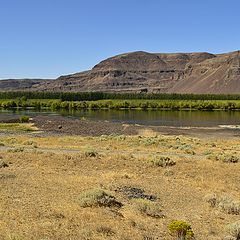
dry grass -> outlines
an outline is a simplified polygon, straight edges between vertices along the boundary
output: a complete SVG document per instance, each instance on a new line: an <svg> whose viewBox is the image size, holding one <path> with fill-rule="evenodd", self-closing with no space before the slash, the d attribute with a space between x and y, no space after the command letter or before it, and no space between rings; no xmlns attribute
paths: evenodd
<svg viewBox="0 0 240 240"><path fill-rule="evenodd" d="M122 203L116 200L116 198L112 195L101 189L91 189L81 193L78 198L79 198L79 200L80 206L85 207L121 207L122 205Z"/></svg>
<svg viewBox="0 0 240 240"><path fill-rule="evenodd" d="M228 229L229 233L233 239L238 240L240 239L240 221L238 221L233 223L232 223L228 225Z"/></svg>
<svg viewBox="0 0 240 240"><path fill-rule="evenodd" d="M163 213L162 212L161 206L159 204L146 199L136 199L134 202L135 207L137 211L138 211L142 214L148 216L156 218L160 218L164 217Z"/></svg>
<svg viewBox="0 0 240 240"><path fill-rule="evenodd" d="M219 196L215 194L210 194L205 197L205 200L209 203L211 207L215 208L215 207L229 214L233 214L238 215L240 214L240 203L239 199L238 201L227 195Z"/></svg>
<svg viewBox="0 0 240 240"><path fill-rule="evenodd" d="M0 155L8 167L0 168L0 239L7 240L40 240L119 239L123 240L132 239L172 239L168 232L167 227L172 220L177 219L185 221L191 225L197 239L203 240L207 239L214 240L222 239L227 234L226 225L238 221L239 215L229 214L223 211L218 211L214 208L209 208L207 203L203 199L206 194L215 192L221 195L228 194L238 201L240 188L239 183L240 163L229 164L221 161L213 161L207 158L209 154L218 154L225 151L234 156L240 152L238 139L223 139L215 140L168 136L152 136L149 132L147 136L125 136L75 137L71 136L59 137L36 137L27 135L7 136L0 137L0 142L4 145L0 146ZM85 191L91 189L100 189L105 193L110 193L111 198L123 204L122 208L102 207L82 207L79 201L79 197ZM152 195L157 197L155 201L131 199L116 189L123 186L136 187L144 190L146 195ZM177 164L168 168L152 167L148 160L155 155L172 158ZM94 149L98 157L85 156L86 149ZM187 153L186 149L194 151L194 155ZM9 151L9 149L21 149L21 151ZM163 213L165 217L153 217L159 215Z"/></svg>
<svg viewBox="0 0 240 240"><path fill-rule="evenodd" d="M32 125L34 124L28 123L0 123L0 130L3 131L34 131L39 130L34 126Z"/></svg>

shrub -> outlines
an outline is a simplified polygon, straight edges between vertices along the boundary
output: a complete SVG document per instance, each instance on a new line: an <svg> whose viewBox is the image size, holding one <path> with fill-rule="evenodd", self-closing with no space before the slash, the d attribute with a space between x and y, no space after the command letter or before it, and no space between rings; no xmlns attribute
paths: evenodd
<svg viewBox="0 0 240 240"><path fill-rule="evenodd" d="M99 155L97 151L90 149L88 150L86 150L84 154L85 154L86 157L97 157Z"/></svg>
<svg viewBox="0 0 240 240"><path fill-rule="evenodd" d="M26 140L28 141L23 142L23 145L27 145L32 146L35 148L37 148L37 143L31 140Z"/></svg>
<svg viewBox="0 0 240 240"><path fill-rule="evenodd" d="M195 155L196 154L194 150L188 149L186 149L185 152L186 154Z"/></svg>
<svg viewBox="0 0 240 240"><path fill-rule="evenodd" d="M97 233L107 237L110 236L114 235L115 233L110 227L106 226L99 226L101 227L97 227L96 231Z"/></svg>
<svg viewBox="0 0 240 240"><path fill-rule="evenodd" d="M104 190L98 189L91 189L81 193L79 197L80 206L85 207L121 207L122 205L119 201L115 200L117 199L109 193L105 192Z"/></svg>
<svg viewBox="0 0 240 240"><path fill-rule="evenodd" d="M238 221L234 223L228 225L228 230L231 236L234 237L235 240L240 240L240 221Z"/></svg>
<svg viewBox="0 0 240 240"><path fill-rule="evenodd" d="M24 148L22 147L15 147L17 148L8 149L8 152L15 153L19 152L23 152L24 150Z"/></svg>
<svg viewBox="0 0 240 240"><path fill-rule="evenodd" d="M191 227L191 225L183 221L175 220L168 225L168 229L171 235L177 239L175 240L189 240L194 239L194 233Z"/></svg>
<svg viewBox="0 0 240 240"><path fill-rule="evenodd" d="M23 123L28 123L30 118L28 117L30 116L20 116L19 119L20 122Z"/></svg>
<svg viewBox="0 0 240 240"><path fill-rule="evenodd" d="M212 160L221 161L227 163L238 163L240 161L240 157L235 155L229 154L225 154L221 153L217 155L215 154L210 154L208 157L208 159Z"/></svg>
<svg viewBox="0 0 240 240"><path fill-rule="evenodd" d="M176 164L176 162L168 157L158 156L156 156L152 158L151 161L150 161L153 166L162 167L172 166Z"/></svg>
<svg viewBox="0 0 240 240"><path fill-rule="evenodd" d="M4 168L9 167L9 165L0 158L0 168Z"/></svg>
<svg viewBox="0 0 240 240"><path fill-rule="evenodd" d="M239 161L239 157L234 155L225 155L220 159L224 162L229 163L238 163Z"/></svg>
<svg viewBox="0 0 240 240"><path fill-rule="evenodd" d="M138 210L141 214L156 218L161 218L165 216L163 214L161 208L158 203L156 203L146 199L137 199L133 202L135 202L135 209Z"/></svg>
<svg viewBox="0 0 240 240"><path fill-rule="evenodd" d="M210 204L211 207L215 207L217 203L217 195L215 194L209 194L205 196L205 201Z"/></svg>
<svg viewBox="0 0 240 240"><path fill-rule="evenodd" d="M155 137L148 137L146 138L145 138L140 141L143 145L148 146L150 146L158 143L158 139Z"/></svg>
<svg viewBox="0 0 240 240"><path fill-rule="evenodd" d="M229 214L234 214L239 215L240 213L240 201L236 201L230 197L225 195L223 196L218 196L215 194L210 194L205 197L205 200L209 203L211 207L215 207Z"/></svg>
<svg viewBox="0 0 240 240"><path fill-rule="evenodd" d="M220 198L218 203L218 207L223 211L229 214L236 214L236 215L240 214L240 201L236 201L231 198L227 196L224 196Z"/></svg>
<svg viewBox="0 0 240 240"><path fill-rule="evenodd" d="M207 158L207 159L211 160L218 161L220 160L220 156L213 153L212 153L208 155Z"/></svg>

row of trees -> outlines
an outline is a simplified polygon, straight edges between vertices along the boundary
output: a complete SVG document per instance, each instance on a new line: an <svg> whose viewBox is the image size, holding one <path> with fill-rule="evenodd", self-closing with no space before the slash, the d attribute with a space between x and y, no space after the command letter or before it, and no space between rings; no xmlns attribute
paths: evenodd
<svg viewBox="0 0 240 240"><path fill-rule="evenodd" d="M78 93L72 92L0 92L0 99L15 99L19 98L30 99L59 99L63 101L91 101L107 99L117 99L121 100L130 99L146 99L167 100L240 100L240 94L184 94L170 93L172 94L164 93L157 94L149 93L114 93L92 92L76 92Z"/></svg>
<svg viewBox="0 0 240 240"><path fill-rule="evenodd" d="M76 110L81 109L163 109L182 110L186 109L193 110L213 110L217 109L222 110L240 110L240 101L238 100L182 100L109 100L87 101L63 101L51 99L45 100L32 100L34 99L24 101L20 99L21 100L0 100L0 107L5 109L20 108L33 108L37 109L50 108L55 110L62 109L67 109L65 110L74 109Z"/></svg>

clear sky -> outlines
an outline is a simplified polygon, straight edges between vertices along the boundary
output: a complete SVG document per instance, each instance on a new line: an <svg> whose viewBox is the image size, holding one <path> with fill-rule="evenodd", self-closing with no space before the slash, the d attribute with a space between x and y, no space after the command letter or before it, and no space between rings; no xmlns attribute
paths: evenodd
<svg viewBox="0 0 240 240"><path fill-rule="evenodd" d="M0 79L7 78L39 77L44 78L54 78L60 75L86 70L91 68L100 61L108 57L121 53L139 50L151 52L187 52L206 51L214 53L228 52L240 49L240 0L0 0Z"/></svg>

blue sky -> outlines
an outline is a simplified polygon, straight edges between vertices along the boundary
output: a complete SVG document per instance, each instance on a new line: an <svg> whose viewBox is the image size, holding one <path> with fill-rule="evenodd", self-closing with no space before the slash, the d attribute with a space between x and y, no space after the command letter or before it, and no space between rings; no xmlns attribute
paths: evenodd
<svg viewBox="0 0 240 240"><path fill-rule="evenodd" d="M60 75L86 70L91 68L100 61L106 58L117 54L131 51L142 50L150 52L179 52L206 51L214 53L228 52L240 49L240 13L240 0L0 0L0 79L29 77L54 78Z"/></svg>

